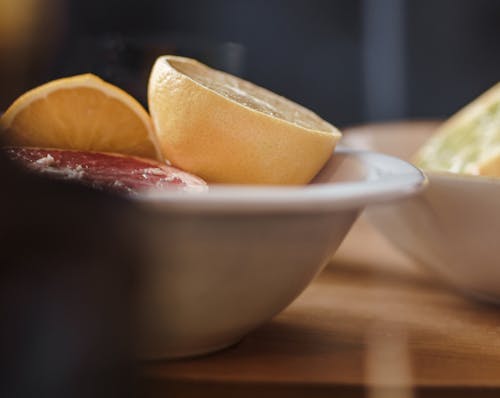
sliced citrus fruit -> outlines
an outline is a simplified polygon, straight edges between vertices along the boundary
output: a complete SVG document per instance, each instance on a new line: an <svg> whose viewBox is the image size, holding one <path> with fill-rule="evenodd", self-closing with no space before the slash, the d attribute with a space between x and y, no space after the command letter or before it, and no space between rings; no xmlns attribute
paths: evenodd
<svg viewBox="0 0 500 398"><path fill-rule="evenodd" d="M148 98L150 111L162 154L176 166L200 176L210 182L245 184L303 184L309 182L327 161L341 135L338 130L311 111L285 98L232 75L213 69L193 59L174 56L162 56L154 64L149 81Z"/></svg>
<svg viewBox="0 0 500 398"><path fill-rule="evenodd" d="M498 83L446 121L421 149L416 156L416 164L424 169L478 175L500 176L500 83Z"/></svg>
<svg viewBox="0 0 500 398"><path fill-rule="evenodd" d="M3 132L2 140L6 145L44 147L93 151L114 152L152 158L157 158L161 155L157 149L150 117L144 108L131 96L119 88L91 74L84 74L55 80L26 92L11 105L0 120Z"/></svg>
<svg viewBox="0 0 500 398"><path fill-rule="evenodd" d="M28 147L9 147L4 150L8 157L30 170L52 178L72 181L103 190L128 194L135 194L150 190L168 190L201 191L207 189L204 181L197 177L165 164L154 160L119 154L68 150L34 148Z"/></svg>

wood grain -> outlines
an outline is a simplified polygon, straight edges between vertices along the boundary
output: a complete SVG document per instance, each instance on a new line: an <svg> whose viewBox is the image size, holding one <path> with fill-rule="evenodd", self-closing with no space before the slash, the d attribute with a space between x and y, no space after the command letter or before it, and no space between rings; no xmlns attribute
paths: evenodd
<svg viewBox="0 0 500 398"><path fill-rule="evenodd" d="M218 396L240 396L246 391L262 394L268 392L297 393L303 390L312 395L335 391L354 396L362 392L371 385L399 389L414 388L434 394L448 393L457 396L473 388L474 394L500 394L500 311L496 308L469 301L449 290L433 277L392 248L365 220L360 219L330 265L290 307L270 322L248 336L236 346L218 353L199 358L175 361L143 363L144 382L154 396L159 396L166 389L172 393L205 392L213 391ZM374 375L367 364L369 355L374 356L379 366L387 368L388 377ZM400 374L400 367L407 367L408 374ZM394 348L400 357L394 359Z"/></svg>
<svg viewBox="0 0 500 398"><path fill-rule="evenodd" d="M142 364L142 385L149 396L170 396L265 397L269 396L292 397L298 396L323 397L330 396L411 397L496 397L500 396L500 309L468 300L450 290L420 265L413 262L397 251L362 217L355 225L331 263L294 303L270 322L249 335L236 346L205 357L173 361L146 362Z"/></svg>

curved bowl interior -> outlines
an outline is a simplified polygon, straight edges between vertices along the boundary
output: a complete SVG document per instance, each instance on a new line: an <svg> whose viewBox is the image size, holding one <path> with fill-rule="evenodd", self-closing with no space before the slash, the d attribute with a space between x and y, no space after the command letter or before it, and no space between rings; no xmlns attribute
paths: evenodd
<svg viewBox="0 0 500 398"><path fill-rule="evenodd" d="M428 172L429 188L419 196L388 206L379 206L368 210L368 216L380 231L401 249L433 270L445 280L465 293L491 301L500 302L500 261L497 248L500 231L500 214L498 202L500 195L500 179ZM345 144L356 147L371 148L409 159L419 147L432 133L438 124L434 122L415 122L359 127L347 132Z"/></svg>

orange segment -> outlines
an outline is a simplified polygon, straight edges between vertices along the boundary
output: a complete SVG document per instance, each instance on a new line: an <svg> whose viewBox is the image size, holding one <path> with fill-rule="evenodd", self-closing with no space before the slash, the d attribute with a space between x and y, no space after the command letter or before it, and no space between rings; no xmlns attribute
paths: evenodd
<svg viewBox="0 0 500 398"><path fill-rule="evenodd" d="M310 181L330 157L335 146L341 135L338 130L311 111L285 98L249 82L223 72L215 70L192 59L173 56L163 56L156 61L150 77L148 92L149 107L162 154L175 165L201 177L210 182L241 184L304 184Z"/></svg>
<svg viewBox="0 0 500 398"><path fill-rule="evenodd" d="M2 139L6 144L14 146L30 146L91 151L114 152L152 158L161 158L156 144L152 126L148 113L137 101L124 91L91 74L85 74L56 80L31 90L20 97L13 103L2 117L1 122L4 132Z"/></svg>

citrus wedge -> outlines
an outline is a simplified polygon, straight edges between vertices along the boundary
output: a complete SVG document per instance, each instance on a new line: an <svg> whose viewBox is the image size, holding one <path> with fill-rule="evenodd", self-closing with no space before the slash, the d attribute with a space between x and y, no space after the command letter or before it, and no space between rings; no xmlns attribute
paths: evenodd
<svg viewBox="0 0 500 398"><path fill-rule="evenodd" d="M500 83L497 84L466 106L445 122L421 149L416 156L416 164L424 169L476 175L500 176Z"/></svg>
<svg viewBox="0 0 500 398"><path fill-rule="evenodd" d="M8 157L31 171L54 179L71 181L102 190L125 194L135 194L155 190L163 191L170 190L193 191L197 192L206 190L206 185L204 181L190 174L155 160L120 154L67 150L24 147L7 147L3 151Z"/></svg>
<svg viewBox="0 0 500 398"><path fill-rule="evenodd" d="M341 135L338 130L311 111L283 97L229 74L215 70L193 59L174 56L162 56L154 64L149 81L148 98L150 111L162 154L176 166L201 177L210 182L241 184L304 184L310 181L327 161Z"/></svg>
<svg viewBox="0 0 500 398"><path fill-rule="evenodd" d="M0 121L3 132L1 138L4 144L15 146L28 146L91 151L114 152L152 158L162 158L157 148L150 117L146 111L137 101L124 91L91 74L85 74L56 80L26 92L13 103L2 117Z"/></svg>

